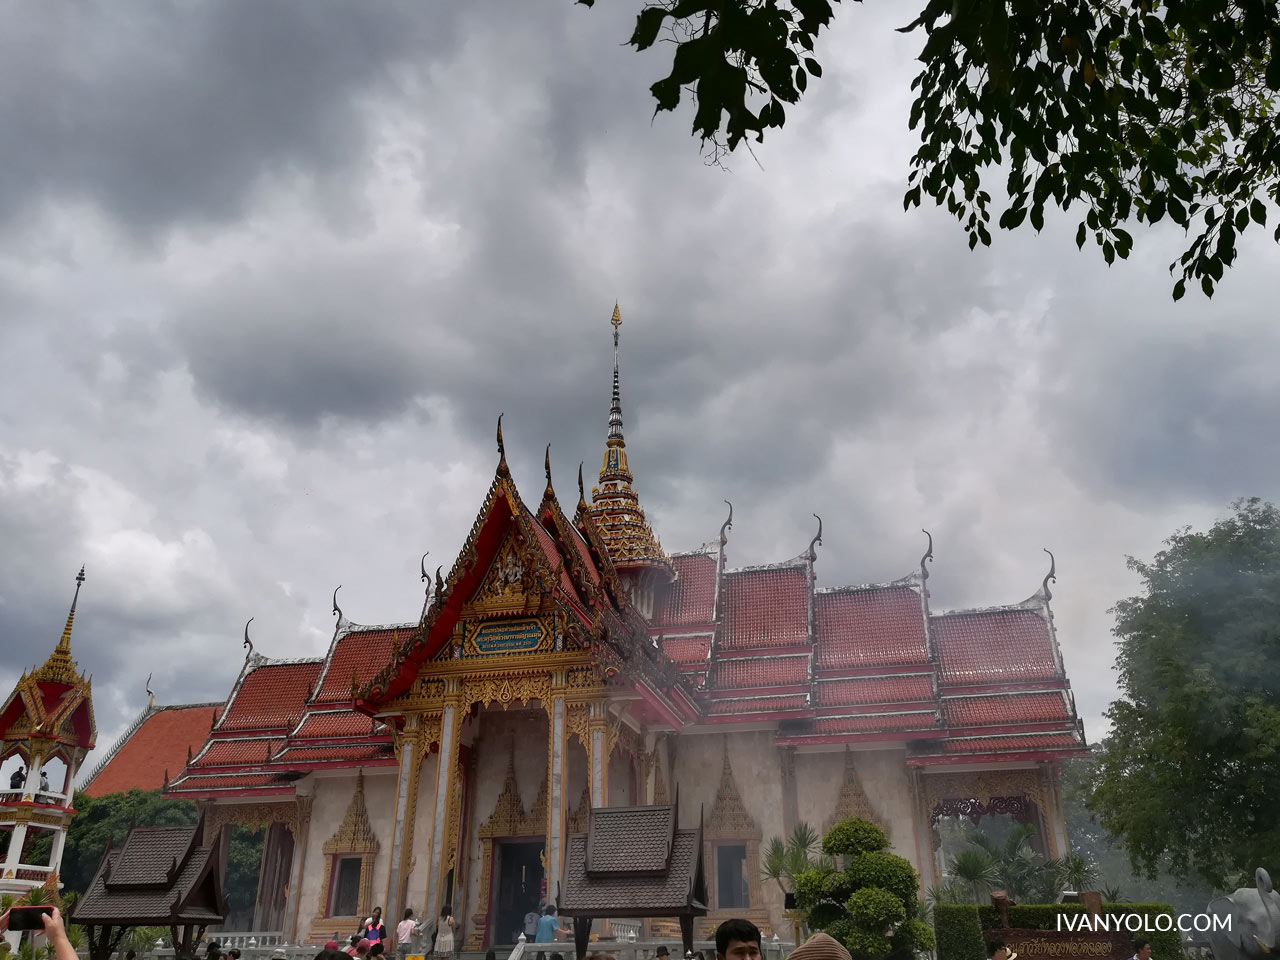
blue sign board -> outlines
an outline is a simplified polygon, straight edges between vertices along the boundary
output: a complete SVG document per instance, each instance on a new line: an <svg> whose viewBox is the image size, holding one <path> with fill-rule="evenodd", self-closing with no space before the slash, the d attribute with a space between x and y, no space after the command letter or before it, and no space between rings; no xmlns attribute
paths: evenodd
<svg viewBox="0 0 1280 960"><path fill-rule="evenodd" d="M543 629L540 621L531 619L512 621L503 621L484 624L477 631L473 639L476 649L482 654L500 654L533 650L537 648L542 639Z"/></svg>

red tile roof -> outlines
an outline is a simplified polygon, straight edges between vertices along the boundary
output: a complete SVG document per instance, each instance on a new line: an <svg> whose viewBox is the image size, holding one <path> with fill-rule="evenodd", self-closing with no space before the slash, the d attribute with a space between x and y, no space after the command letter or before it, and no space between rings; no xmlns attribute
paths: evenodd
<svg viewBox="0 0 1280 960"><path fill-rule="evenodd" d="M366 684L391 659L394 643L405 639L417 627L410 625L402 628L380 629L355 628L339 639L333 650L323 674L323 679L314 701L320 703L350 703L353 677L360 685Z"/></svg>
<svg viewBox="0 0 1280 960"><path fill-rule="evenodd" d="M712 666L712 686L719 689L808 684L808 655L776 657L760 657L733 659L718 659Z"/></svg>
<svg viewBox="0 0 1280 960"><path fill-rule="evenodd" d="M538 520L530 513L526 511L526 515L529 520L539 544L543 552L546 562L552 571L562 564L562 557L554 540ZM581 603L578 593L566 569L561 569L560 586L562 591L576 602Z"/></svg>
<svg viewBox="0 0 1280 960"><path fill-rule="evenodd" d="M394 750L392 744L388 742L360 743L316 746L304 745L291 745L285 748L276 759L276 763L284 765L295 763L306 763L369 760L394 757Z"/></svg>
<svg viewBox="0 0 1280 960"><path fill-rule="evenodd" d="M352 710L340 710L338 711L314 711L308 713L297 730L290 738L298 740L366 737L371 735L372 724L370 717Z"/></svg>
<svg viewBox="0 0 1280 960"><path fill-rule="evenodd" d="M1025 736L1014 736L979 738L953 739L945 741L945 753L950 754L972 754L1001 753L1040 750L1067 749L1082 746L1074 735L1068 732L1059 734L1040 734Z"/></svg>
<svg viewBox="0 0 1280 960"><path fill-rule="evenodd" d="M724 576L723 630L720 645L722 649L736 649L800 645L808 643L806 569L798 566L727 572Z"/></svg>
<svg viewBox="0 0 1280 960"><path fill-rule="evenodd" d="M242 681L218 727L219 732L255 729L291 729L301 717L306 700L320 673L324 661L310 661L295 663L269 663L253 669Z"/></svg>
<svg viewBox="0 0 1280 960"><path fill-rule="evenodd" d="M662 607L655 619L655 624L666 626L673 625L710 623L714 617L714 605L717 558L705 553L676 555L671 558L677 577L670 587Z"/></svg>
<svg viewBox="0 0 1280 960"><path fill-rule="evenodd" d="M927 729L936 728L935 718L933 712L913 712L890 714L870 714L842 717L828 717L818 718L815 722L813 731L817 734L854 733Z"/></svg>
<svg viewBox="0 0 1280 960"><path fill-rule="evenodd" d="M568 526L571 532L571 538L578 555L587 571L590 580L595 583L601 583L601 575L588 545L580 532L569 521Z"/></svg>
<svg viewBox="0 0 1280 960"><path fill-rule="evenodd" d="M1043 723L1057 721L1070 722L1074 720L1069 711L1064 695L1058 692L948 698L943 701L944 713L948 724L956 727L1024 723Z"/></svg>
<svg viewBox="0 0 1280 960"><path fill-rule="evenodd" d="M928 654L924 618L919 594L908 586L892 586L820 592L815 595L815 612L817 624L817 664L823 668L839 668L928 662Z"/></svg>
<svg viewBox="0 0 1280 960"><path fill-rule="evenodd" d="M754 697L748 698L736 697L712 701L709 705L708 712L712 715L731 715L801 709L806 707L806 694L801 694L770 697Z"/></svg>
<svg viewBox="0 0 1280 960"><path fill-rule="evenodd" d="M699 636L679 637L664 637L662 641L662 650L667 657L674 662L681 665L701 665L705 663L712 639L711 633Z"/></svg>
<svg viewBox="0 0 1280 960"><path fill-rule="evenodd" d="M174 777L184 768L189 750L198 751L206 741L221 704L198 704L194 705L159 708L148 716L128 738L114 748L114 754L86 787L85 792L93 798L130 789L155 790L162 786L166 770Z"/></svg>
<svg viewBox="0 0 1280 960"><path fill-rule="evenodd" d="M225 773L221 774L200 775L183 778L179 783L169 785L171 791L243 790L271 786L289 786L290 781L278 774L242 774Z"/></svg>
<svg viewBox="0 0 1280 960"><path fill-rule="evenodd" d="M219 739L210 743L207 750L193 761L193 768L205 767L243 765L262 765L284 743L283 738L259 738L241 738Z"/></svg>
<svg viewBox="0 0 1280 960"><path fill-rule="evenodd" d="M1041 680L1054 679L1060 676L1055 662L1048 624L1036 611L1025 609L1002 609L969 613L944 614L931 618L931 628L936 641L942 668L942 681L947 684L983 684L1025 680Z"/></svg>
<svg viewBox="0 0 1280 960"><path fill-rule="evenodd" d="M818 682L817 687L817 703L824 706L848 706L884 703L902 703L933 700L932 674L916 675L871 677Z"/></svg>

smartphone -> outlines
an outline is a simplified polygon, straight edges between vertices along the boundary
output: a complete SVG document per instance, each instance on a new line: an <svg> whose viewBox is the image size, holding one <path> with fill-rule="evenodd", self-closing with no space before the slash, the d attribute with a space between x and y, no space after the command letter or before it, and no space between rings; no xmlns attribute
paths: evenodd
<svg viewBox="0 0 1280 960"><path fill-rule="evenodd" d="M52 905L25 905L10 907L8 925L10 931L43 931L44 927L41 917L43 915L51 915L53 911Z"/></svg>

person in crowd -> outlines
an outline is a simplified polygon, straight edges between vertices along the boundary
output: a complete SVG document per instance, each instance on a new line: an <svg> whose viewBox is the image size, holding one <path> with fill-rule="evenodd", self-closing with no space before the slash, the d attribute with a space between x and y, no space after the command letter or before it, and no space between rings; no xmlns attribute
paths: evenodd
<svg viewBox="0 0 1280 960"><path fill-rule="evenodd" d="M326 948L315 956L312 960L347 960L348 956L345 952L337 948L337 941L329 941L335 946L332 950L326 943Z"/></svg>
<svg viewBox="0 0 1280 960"><path fill-rule="evenodd" d="M406 908L401 921L396 926L396 942L400 952L404 952L403 946L409 944L415 933L416 925L413 908Z"/></svg>
<svg viewBox="0 0 1280 960"><path fill-rule="evenodd" d="M760 960L762 943L760 931L756 925L744 919L728 919L717 927L714 938L716 947L717 960Z"/></svg>
<svg viewBox="0 0 1280 960"><path fill-rule="evenodd" d="M655 952L655 960L669 960L670 954L669 949L664 945L660 945Z"/></svg>
<svg viewBox="0 0 1280 960"><path fill-rule="evenodd" d="M353 955L359 958L366 958L373 943L366 938L361 938L356 945L356 953Z"/></svg>
<svg viewBox="0 0 1280 960"><path fill-rule="evenodd" d="M1011 953L1003 941L996 940L987 943L987 955L990 960L1013 960L1016 955Z"/></svg>
<svg viewBox="0 0 1280 960"><path fill-rule="evenodd" d="M136 960L136 950L131 949L126 952L125 956L125 960Z"/></svg>
<svg viewBox="0 0 1280 960"><path fill-rule="evenodd" d="M491 948L486 951L485 960L496 960L496 950Z"/></svg>
<svg viewBox="0 0 1280 960"><path fill-rule="evenodd" d="M1134 948L1135 952L1132 960L1150 960L1152 949L1149 941L1142 939L1137 939L1134 943Z"/></svg>
<svg viewBox="0 0 1280 960"><path fill-rule="evenodd" d="M386 928L382 920L382 908L379 906L374 908L372 916L366 919L360 934L364 939L368 939L371 943L384 941L386 937Z"/></svg>
<svg viewBox="0 0 1280 960"><path fill-rule="evenodd" d="M27 774L25 768L20 764L10 777L10 789L15 791L20 790L24 787Z"/></svg>
<svg viewBox="0 0 1280 960"><path fill-rule="evenodd" d="M372 943L368 955L371 960L376 957L382 957L384 954L384 943L380 941Z"/></svg>
<svg viewBox="0 0 1280 960"><path fill-rule="evenodd" d="M564 955L558 952L550 954L550 960L564 960Z"/></svg>
<svg viewBox="0 0 1280 960"><path fill-rule="evenodd" d="M541 915L538 910L530 910L524 917L523 933L527 941L531 942L535 940L537 932L537 925Z"/></svg>
<svg viewBox="0 0 1280 960"><path fill-rule="evenodd" d="M326 942L323 949L326 951L342 952L339 945L338 941L335 939Z"/></svg>
<svg viewBox="0 0 1280 960"><path fill-rule="evenodd" d="M444 904L441 908L437 923L435 942L432 953L437 957L452 957L455 947L455 938L456 922L450 904Z"/></svg>
<svg viewBox="0 0 1280 960"><path fill-rule="evenodd" d="M55 906L49 914L41 914L44 934L47 940L47 944L52 950L54 960L78 960L75 949L69 941L60 909ZM0 916L0 933L7 932L9 928L9 911L5 910Z"/></svg>
<svg viewBox="0 0 1280 960"><path fill-rule="evenodd" d="M349 943L344 952L349 956L353 957L356 955L358 943L362 939L359 934L354 934L349 938Z"/></svg>
<svg viewBox="0 0 1280 960"><path fill-rule="evenodd" d="M548 903L544 909L543 915L538 922L535 939L536 943L553 943L558 935L566 935L571 931L560 927L557 917L557 906L553 903ZM537 960L545 960L545 953L541 951L537 954Z"/></svg>
<svg viewBox="0 0 1280 960"><path fill-rule="evenodd" d="M790 957L797 957L801 960L851 960L850 954L844 946L826 933L815 933L799 947L791 953Z"/></svg>
<svg viewBox="0 0 1280 960"><path fill-rule="evenodd" d="M227 951L228 960L240 960L241 956L241 951L237 948L232 948Z"/></svg>

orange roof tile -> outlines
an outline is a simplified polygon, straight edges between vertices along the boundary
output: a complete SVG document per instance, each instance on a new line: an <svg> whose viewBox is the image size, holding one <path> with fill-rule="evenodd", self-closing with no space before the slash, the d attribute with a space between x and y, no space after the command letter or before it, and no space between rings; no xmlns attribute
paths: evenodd
<svg viewBox="0 0 1280 960"><path fill-rule="evenodd" d="M933 687L931 674L869 677L828 681L820 681L817 685L817 702L824 706L847 706L882 703L901 703L933 700Z"/></svg>
<svg viewBox="0 0 1280 960"><path fill-rule="evenodd" d="M270 738L256 737L217 739L212 741L202 755L194 759L192 768L241 765L261 765L284 743L283 738Z"/></svg>
<svg viewBox="0 0 1280 960"><path fill-rule="evenodd" d="M291 729L300 719L311 688L318 678L324 661L308 661L289 663L268 663L253 669L243 680L234 695L217 729L223 731L262 729Z"/></svg>
<svg viewBox="0 0 1280 960"><path fill-rule="evenodd" d="M725 689L758 686L774 686L804 684L808 682L808 654L795 656L719 659L712 665L712 680L714 688Z"/></svg>
<svg viewBox="0 0 1280 960"><path fill-rule="evenodd" d="M370 717L352 710L340 710L336 711L315 711L309 712L291 738L297 740L366 737L371 735L372 725Z"/></svg>
<svg viewBox="0 0 1280 960"><path fill-rule="evenodd" d="M1075 720L1068 709L1066 700L1062 692L1051 692L948 698L943 701L945 718L950 726L972 726L1021 723L1038 723Z"/></svg>
<svg viewBox="0 0 1280 960"><path fill-rule="evenodd" d="M843 717L827 717L816 719L813 732L820 734L855 733L870 732L918 730L936 728L935 718L933 712L911 712L892 714L871 714Z"/></svg>
<svg viewBox="0 0 1280 960"><path fill-rule="evenodd" d="M710 623L714 617L714 606L717 557L704 553L671 556L671 561L676 571L676 579L671 585L654 623L664 626Z"/></svg>
<svg viewBox="0 0 1280 960"><path fill-rule="evenodd" d="M158 708L146 718L128 738L115 746L106 764L83 790L93 798L130 789L155 790L162 788L165 772L175 777L185 766L189 750L196 752L205 744L221 704L196 704Z"/></svg>
<svg viewBox="0 0 1280 960"><path fill-rule="evenodd" d="M722 648L727 649L801 645L808 642L806 570L800 565L726 572L721 588L724 592Z"/></svg>
<svg viewBox="0 0 1280 960"><path fill-rule="evenodd" d="M188 776L179 782L170 785L170 792L223 791L250 789L271 786L288 787L291 781L281 774L267 773L239 774L231 773Z"/></svg>
<svg viewBox="0 0 1280 960"><path fill-rule="evenodd" d="M661 646L663 653L672 661L681 665L701 665L705 663L712 639L711 633L699 636L679 637L664 637Z"/></svg>
<svg viewBox="0 0 1280 960"><path fill-rule="evenodd" d="M924 618L919 594L904 585L816 593L815 614L817 625L817 665L823 668L839 668L928 662L928 654Z"/></svg>
<svg viewBox="0 0 1280 960"><path fill-rule="evenodd" d="M953 739L945 741L945 752L949 754L966 754L1001 753L1033 750L1066 749L1082 746L1073 733L1061 733L1059 734L1040 734L1025 736L1014 736L979 738Z"/></svg>
<svg viewBox="0 0 1280 960"><path fill-rule="evenodd" d="M801 709L806 706L806 694L794 694L774 697L736 697L713 701L710 703L708 712L712 715L731 715Z"/></svg>
<svg viewBox="0 0 1280 960"><path fill-rule="evenodd" d="M403 628L375 629L354 628L338 640L324 668L321 684L313 701L318 703L350 703L353 677L358 684L363 685L391 660L396 639L403 641L416 627L408 626Z"/></svg>
<svg viewBox="0 0 1280 960"><path fill-rule="evenodd" d="M353 743L315 746L309 745L291 745L281 752L275 763L287 766L293 763L303 763L368 760L394 757L394 748L389 741L383 742Z"/></svg>
<svg viewBox="0 0 1280 960"><path fill-rule="evenodd" d="M1027 609L1000 609L970 613L943 614L930 619L941 663L943 682L949 684L982 684L1012 681L1057 679L1060 675L1054 657L1048 624L1036 611Z"/></svg>

